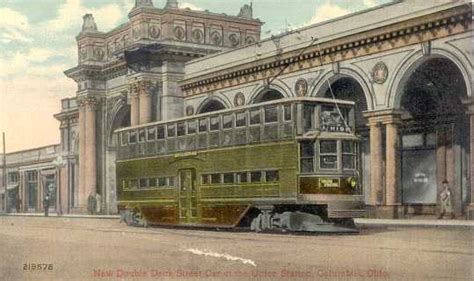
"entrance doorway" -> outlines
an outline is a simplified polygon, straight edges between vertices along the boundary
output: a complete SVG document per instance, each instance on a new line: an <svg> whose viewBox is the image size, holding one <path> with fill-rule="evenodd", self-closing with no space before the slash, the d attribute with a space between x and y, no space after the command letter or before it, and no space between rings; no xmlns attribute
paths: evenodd
<svg viewBox="0 0 474 281"><path fill-rule="evenodd" d="M195 223L197 218L197 201L196 178L196 174L194 169L179 170L179 210L180 222L185 223Z"/></svg>

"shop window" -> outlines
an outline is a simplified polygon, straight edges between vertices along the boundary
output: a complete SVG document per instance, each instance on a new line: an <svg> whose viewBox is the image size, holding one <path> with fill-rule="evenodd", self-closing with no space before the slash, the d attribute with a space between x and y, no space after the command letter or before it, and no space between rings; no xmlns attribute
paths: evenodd
<svg viewBox="0 0 474 281"><path fill-rule="evenodd" d="M9 172L8 175L8 182L11 184L17 183L18 181L18 173L16 172Z"/></svg>
<svg viewBox="0 0 474 281"><path fill-rule="evenodd" d="M301 172L306 173L310 173L314 171L314 143L312 142L302 142L301 145L300 157L301 163Z"/></svg>
<svg viewBox="0 0 474 281"><path fill-rule="evenodd" d="M265 123L271 123L278 122L278 115L277 106L269 106L264 109L264 119Z"/></svg>
<svg viewBox="0 0 474 281"><path fill-rule="evenodd" d="M250 172L250 179L252 183L255 182L261 182L262 180L262 172L258 171L253 171L255 172Z"/></svg>
<svg viewBox="0 0 474 281"><path fill-rule="evenodd" d="M265 174L265 181L268 182L278 182L279 180L279 172L277 171L266 171Z"/></svg>

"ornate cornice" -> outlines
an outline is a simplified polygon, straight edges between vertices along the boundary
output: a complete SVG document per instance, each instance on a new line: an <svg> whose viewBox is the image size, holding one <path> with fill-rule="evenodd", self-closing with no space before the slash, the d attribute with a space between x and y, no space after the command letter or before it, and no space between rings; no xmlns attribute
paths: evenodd
<svg viewBox="0 0 474 281"><path fill-rule="evenodd" d="M184 81L181 86L186 96L197 95L230 87L262 80L272 79L279 74L286 74L350 59L374 54L425 42L468 31L472 28L472 14L471 5L464 5L452 9L410 20L341 38L311 46L301 53L301 49L282 54L275 61L275 57L265 59L228 69Z"/></svg>
<svg viewBox="0 0 474 281"><path fill-rule="evenodd" d="M145 80L139 80L131 83L130 84L130 94L133 95L151 95L151 89L154 87L155 83L151 82L153 81Z"/></svg>

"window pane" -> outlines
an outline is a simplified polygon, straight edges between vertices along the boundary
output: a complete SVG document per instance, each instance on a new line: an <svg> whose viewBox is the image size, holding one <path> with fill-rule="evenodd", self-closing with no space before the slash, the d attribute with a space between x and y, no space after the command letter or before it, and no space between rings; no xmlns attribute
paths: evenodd
<svg viewBox="0 0 474 281"><path fill-rule="evenodd" d="M146 141L146 137L145 130L143 129L139 131L139 142L144 142Z"/></svg>
<svg viewBox="0 0 474 281"><path fill-rule="evenodd" d="M140 179L140 188L147 188L148 186L148 179Z"/></svg>
<svg viewBox="0 0 474 281"><path fill-rule="evenodd" d="M343 153L355 153L355 149L354 142L350 141L343 141L342 144Z"/></svg>
<svg viewBox="0 0 474 281"><path fill-rule="evenodd" d="M158 125L157 131L157 135L158 139L164 139L165 137L165 130L163 125L159 126Z"/></svg>
<svg viewBox="0 0 474 281"><path fill-rule="evenodd" d="M167 126L167 129L168 137L175 137L176 135L176 124L171 124Z"/></svg>
<svg viewBox="0 0 474 281"><path fill-rule="evenodd" d="M423 134L416 134L414 135L406 135L402 136L402 139L403 147L407 148L412 147L423 146Z"/></svg>
<svg viewBox="0 0 474 281"><path fill-rule="evenodd" d="M246 172L241 172L237 174L238 176L239 182L242 183L247 183L248 181L248 173Z"/></svg>
<svg viewBox="0 0 474 281"><path fill-rule="evenodd" d="M278 117L277 106L269 106L264 109L265 115L265 123L277 122L278 121Z"/></svg>
<svg viewBox="0 0 474 281"><path fill-rule="evenodd" d="M209 175L202 175L201 180L201 181L203 185L207 185L211 182L209 180Z"/></svg>
<svg viewBox="0 0 474 281"><path fill-rule="evenodd" d="M221 183L221 175L219 174L212 174L211 177L211 183L213 184L217 184Z"/></svg>
<svg viewBox="0 0 474 281"><path fill-rule="evenodd" d="M251 181L252 182L260 182L262 179L262 172L258 171L259 172L252 172L250 173Z"/></svg>
<svg viewBox="0 0 474 281"><path fill-rule="evenodd" d="M186 134L185 130L186 126L184 122L180 122L179 124L178 122L177 129L177 135L180 136L184 136Z"/></svg>
<svg viewBox="0 0 474 281"><path fill-rule="evenodd" d="M313 128L313 122L314 110L314 106L305 104L303 110L303 124L305 131L307 131Z"/></svg>
<svg viewBox="0 0 474 281"><path fill-rule="evenodd" d="M136 143L137 141L137 135L136 131L132 131L131 133L130 131L130 143Z"/></svg>
<svg viewBox="0 0 474 281"><path fill-rule="evenodd" d="M337 156L321 156L320 159L320 168L323 169L336 169L337 167Z"/></svg>
<svg viewBox="0 0 474 281"><path fill-rule="evenodd" d="M188 121L188 134L192 134L196 133L196 120L192 120L194 121Z"/></svg>
<svg viewBox="0 0 474 281"><path fill-rule="evenodd" d="M234 174L232 173L224 173L223 177L224 183L234 183Z"/></svg>
<svg viewBox="0 0 474 281"><path fill-rule="evenodd" d="M236 127L242 127L246 126L247 120L247 116L246 112L236 113Z"/></svg>
<svg viewBox="0 0 474 281"><path fill-rule="evenodd" d="M354 169L355 167L355 157L352 155L343 155L343 159L342 157L343 163L343 169Z"/></svg>
<svg viewBox="0 0 474 281"><path fill-rule="evenodd" d="M148 141L152 141L156 139L156 128L154 127L152 127L147 129L147 139Z"/></svg>
<svg viewBox="0 0 474 281"><path fill-rule="evenodd" d="M320 141L320 153L324 154L327 153L337 153L337 142L335 141Z"/></svg>
<svg viewBox="0 0 474 281"><path fill-rule="evenodd" d="M260 124L260 110L258 109L254 110L253 109L250 113L250 123L251 125L256 124Z"/></svg>
<svg viewBox="0 0 474 281"><path fill-rule="evenodd" d="M284 108L284 121L290 121L292 120L291 105L285 105Z"/></svg>
<svg viewBox="0 0 474 281"><path fill-rule="evenodd" d="M210 120L210 129L211 131L215 131L221 129L219 127L220 120L219 116L215 117L211 117Z"/></svg>
<svg viewBox="0 0 474 281"><path fill-rule="evenodd" d="M173 187L175 186L175 178L173 177L168 177L168 186Z"/></svg>
<svg viewBox="0 0 474 281"><path fill-rule="evenodd" d="M279 172L277 171L267 171L265 172L266 182L277 182L279 179Z"/></svg>
<svg viewBox="0 0 474 281"><path fill-rule="evenodd" d="M301 172L306 173L310 173L314 171L313 158L304 158L306 159L301 159Z"/></svg>
<svg viewBox="0 0 474 281"><path fill-rule="evenodd" d="M199 132L206 132L207 130L208 122L207 124L207 119L203 119L199 120Z"/></svg>
<svg viewBox="0 0 474 281"><path fill-rule="evenodd" d="M224 115L223 118L223 129L227 129L232 128L233 118L233 114L229 114L231 115Z"/></svg>
<svg viewBox="0 0 474 281"><path fill-rule="evenodd" d="M155 178L150 178L149 181L149 187L156 187L157 185L157 179Z"/></svg>
<svg viewBox="0 0 474 281"><path fill-rule="evenodd" d="M122 138L122 145L127 145L129 141L129 132L125 132L121 134Z"/></svg>
<svg viewBox="0 0 474 281"><path fill-rule="evenodd" d="M134 179L135 180L131 180L130 183L130 188L132 189L136 189L138 186L138 180Z"/></svg>
<svg viewBox="0 0 474 281"><path fill-rule="evenodd" d="M314 143L312 142L302 142L301 145L301 157L313 157L314 155Z"/></svg>
<svg viewBox="0 0 474 281"><path fill-rule="evenodd" d="M166 184L166 179L165 177L161 177L159 178L158 179L158 186L162 187L166 186L167 182Z"/></svg>

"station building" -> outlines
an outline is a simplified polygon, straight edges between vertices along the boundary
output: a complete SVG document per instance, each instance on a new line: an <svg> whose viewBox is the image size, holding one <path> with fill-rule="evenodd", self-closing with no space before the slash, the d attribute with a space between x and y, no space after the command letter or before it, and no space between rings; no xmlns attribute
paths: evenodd
<svg viewBox="0 0 474 281"><path fill-rule="evenodd" d="M108 32L99 32L92 15L85 15L82 30L77 37L78 65L64 72L78 85L76 97L62 100L62 110L54 116L61 122L60 155L68 162L60 170L65 179L60 184L70 212L84 212L89 194L101 194L104 213L116 213L115 159L118 141L114 131L122 127L172 119L278 99L303 96L336 98L354 101L356 105L356 130L361 139L359 158L362 173L359 177L364 189L368 217L408 218L418 215L435 216L439 209L439 196L442 181L447 180L452 188L456 216L473 218L474 159L470 152L474 144L474 101L472 97L472 4L467 1L442 0L430 1L404 0L391 3L261 40L260 35L262 22L254 18L251 5L246 5L234 16L178 8L178 2L169 0L164 8L155 8L151 0L137 0L130 14L128 22Z"/></svg>

